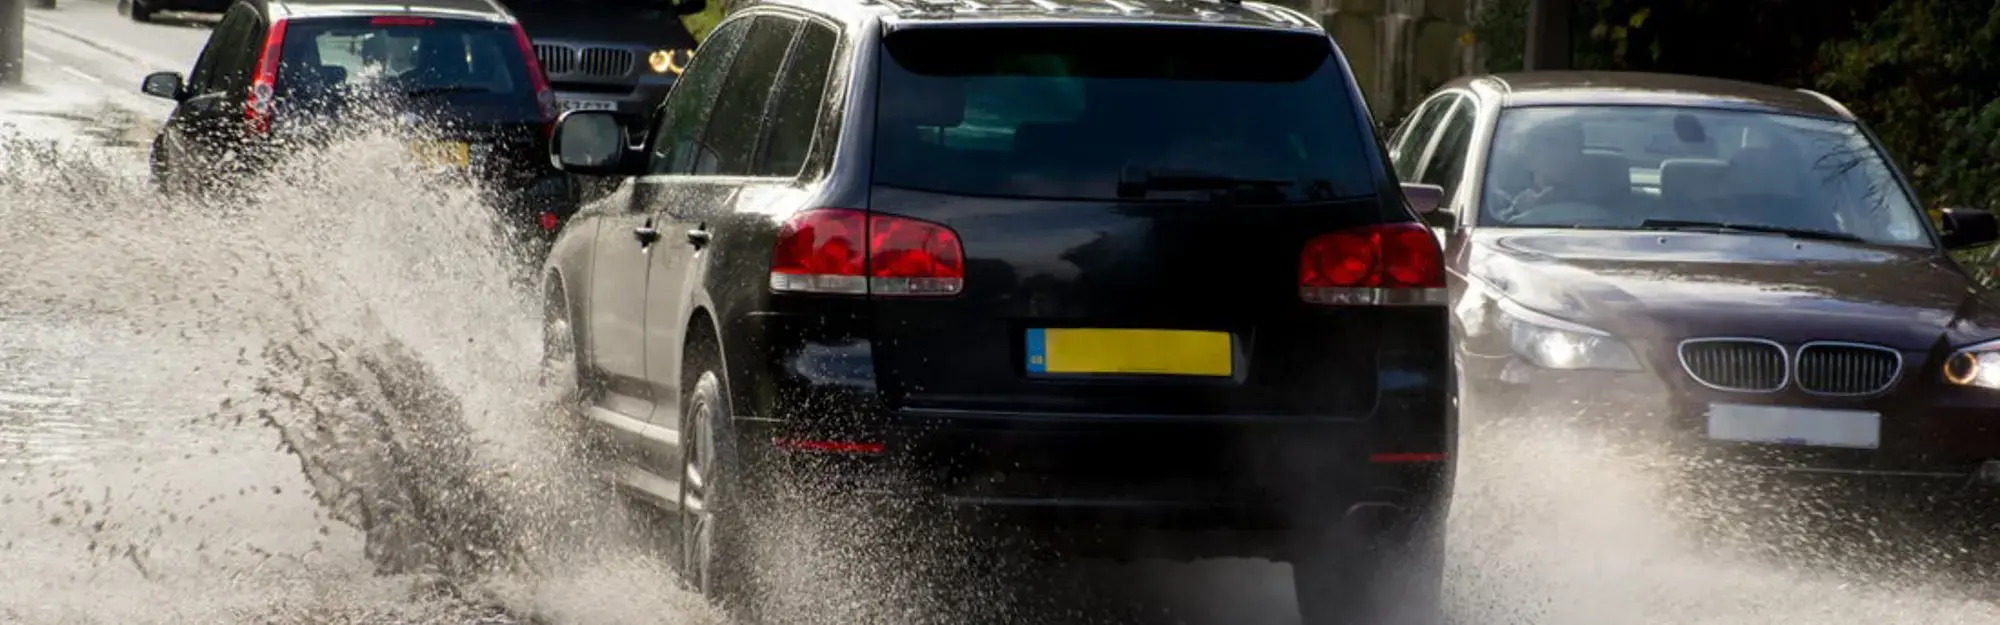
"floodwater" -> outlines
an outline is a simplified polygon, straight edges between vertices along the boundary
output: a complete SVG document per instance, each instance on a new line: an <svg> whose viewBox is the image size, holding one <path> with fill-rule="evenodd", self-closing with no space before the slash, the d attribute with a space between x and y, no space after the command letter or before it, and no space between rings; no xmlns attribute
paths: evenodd
<svg viewBox="0 0 2000 625"><path fill-rule="evenodd" d="M135 151L0 137L0 373L0 614L6 623L720 623L721 611L682 591L665 567L656 522L589 480L563 433L562 389L540 385L538 303L512 279L514 258L490 212L463 188L416 172L392 136L362 135L326 151L302 155L240 200L213 205L157 196ZM1779 623L1951 625L2000 622L2000 613L1977 585L1955 581L1930 548L1887 549L1899 557L1846 567L1842 548L1795 542L1815 557L1710 548L1673 520L1700 502L1676 501L1661 485L1649 455L1581 432L1516 424L1468 406L1448 569L1448 608L1457 623L1590 625ZM1050 576L966 556L949 534L846 511L785 519L760 547L785 591L769 599L794 623L1094 622L1099 619L1197 623L1292 623L1287 569L1259 562L1088 564ZM1103 592L1040 606L1041 591L1083 585Z"/></svg>

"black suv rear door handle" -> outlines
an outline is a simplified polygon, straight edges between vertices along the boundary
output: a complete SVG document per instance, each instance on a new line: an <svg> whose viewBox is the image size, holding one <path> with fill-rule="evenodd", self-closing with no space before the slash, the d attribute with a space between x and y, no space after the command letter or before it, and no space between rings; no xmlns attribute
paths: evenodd
<svg viewBox="0 0 2000 625"><path fill-rule="evenodd" d="M686 235L689 242L693 245L698 248L705 246L712 238L712 233L704 228L697 228L687 231Z"/></svg>

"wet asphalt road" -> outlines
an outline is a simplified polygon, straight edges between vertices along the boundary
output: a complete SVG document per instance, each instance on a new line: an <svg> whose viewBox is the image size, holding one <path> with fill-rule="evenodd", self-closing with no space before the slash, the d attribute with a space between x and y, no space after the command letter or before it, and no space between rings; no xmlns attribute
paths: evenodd
<svg viewBox="0 0 2000 625"><path fill-rule="evenodd" d="M278 320L288 314L230 281L257 262L207 258L219 245L198 240L213 227L173 230L171 212L149 212L142 151L168 104L136 93L146 72L190 68L209 32L204 23L135 24L102 0L66 0L60 9L30 11L30 92L0 92L0 123L31 127L32 135L77 140L99 164L80 184L0 198L0 249L11 257L0 263L0 567L0 623L492 623L533 615L554 623L709 623L714 611L677 590L654 562L572 558L530 573L456 584L464 599L434 597L421 575L380 575L367 555L369 538L335 494L382 498L334 483L379 468L343 463L339 447L310 448L312 435L349 424L323 416L277 415L269 424L241 405L273 377L260 356L273 345L319 347L345 361L372 353L335 340L299 343ZM1540 433L1504 436L1474 424L1466 452L1453 528L1452 610L1460 623L1634 624L1835 623L2000 624L2000 608L1935 581L1921 566L1891 582L1727 558L1692 550L1668 525L1649 481L1573 437ZM334 239L329 253L280 263L383 282L340 286L383 306L385 331L433 364L468 419L522 409L503 400L522 387L504 367L483 373L477 362L522 360L524 339L446 329L507 326L515 309L450 282L485 275L466 267L427 267L441 277L396 277L393 265L341 267L341 257L398 259L452 234L425 232L411 221L409 240ZM1225 561L1189 566L1096 566L1081 580L1122 589L1169 623L1289 624L1292 600L1287 568L1262 562ZM355 164L351 184L293 197L272 212L331 213L398 199L366 193L376 176ZM619 535L622 514L603 506L558 514L517 508L569 506L502 497L511 519L581 521L581 536ZM505 427L487 427L462 442L504 462L542 451ZM366 344L369 336L330 322L319 330ZM115 236L134 227L162 232L157 239ZM466 298L440 307L410 294ZM354 397L338 397L325 410L352 409ZM519 475L532 467L501 468L494 473Z"/></svg>

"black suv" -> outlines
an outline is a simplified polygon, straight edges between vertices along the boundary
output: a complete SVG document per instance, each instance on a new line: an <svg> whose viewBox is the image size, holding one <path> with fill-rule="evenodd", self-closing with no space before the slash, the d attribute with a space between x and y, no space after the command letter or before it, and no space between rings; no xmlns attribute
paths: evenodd
<svg viewBox="0 0 2000 625"><path fill-rule="evenodd" d="M240 0L227 10L186 79L176 72L158 72L145 78L143 92L179 102L152 145L152 174L163 189L179 192L226 186L269 165L272 157L338 136L342 120L396 114L412 127L412 156L447 173L469 173L486 184L494 202L528 231L550 236L576 207L568 177L547 162L548 138L557 114L553 92L534 56L527 35L504 8L488 0L399 0L392 2L344 0Z"/></svg>
<svg viewBox="0 0 2000 625"><path fill-rule="evenodd" d="M684 574L705 593L749 590L740 543L769 489L829 475L851 495L951 506L1000 529L1024 530L1085 555L1168 557L1247 556L1292 561L1306 623L1340 622L1375 605L1434 610L1456 437L1455 378L1449 350L1441 250L1392 175L1341 50L1317 24L1293 10L1258 3L1127 0L1101 3L776 0L733 13L702 45L638 148L610 114L568 111L557 126L551 158L575 174L635 176L564 226L546 264L548 364L577 381L591 429L616 446L621 484L680 514Z"/></svg>

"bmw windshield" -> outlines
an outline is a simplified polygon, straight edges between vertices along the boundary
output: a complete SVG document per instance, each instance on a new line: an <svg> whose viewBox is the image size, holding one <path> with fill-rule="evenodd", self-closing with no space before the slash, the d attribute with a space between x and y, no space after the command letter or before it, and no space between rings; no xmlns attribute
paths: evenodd
<svg viewBox="0 0 2000 625"><path fill-rule="evenodd" d="M1501 115L1488 161L1480 210L1481 226L1699 230L1770 233L1911 247L1931 246L1919 209L1867 135L1851 122L1772 113L1657 106L1551 106L1514 109Z"/></svg>

